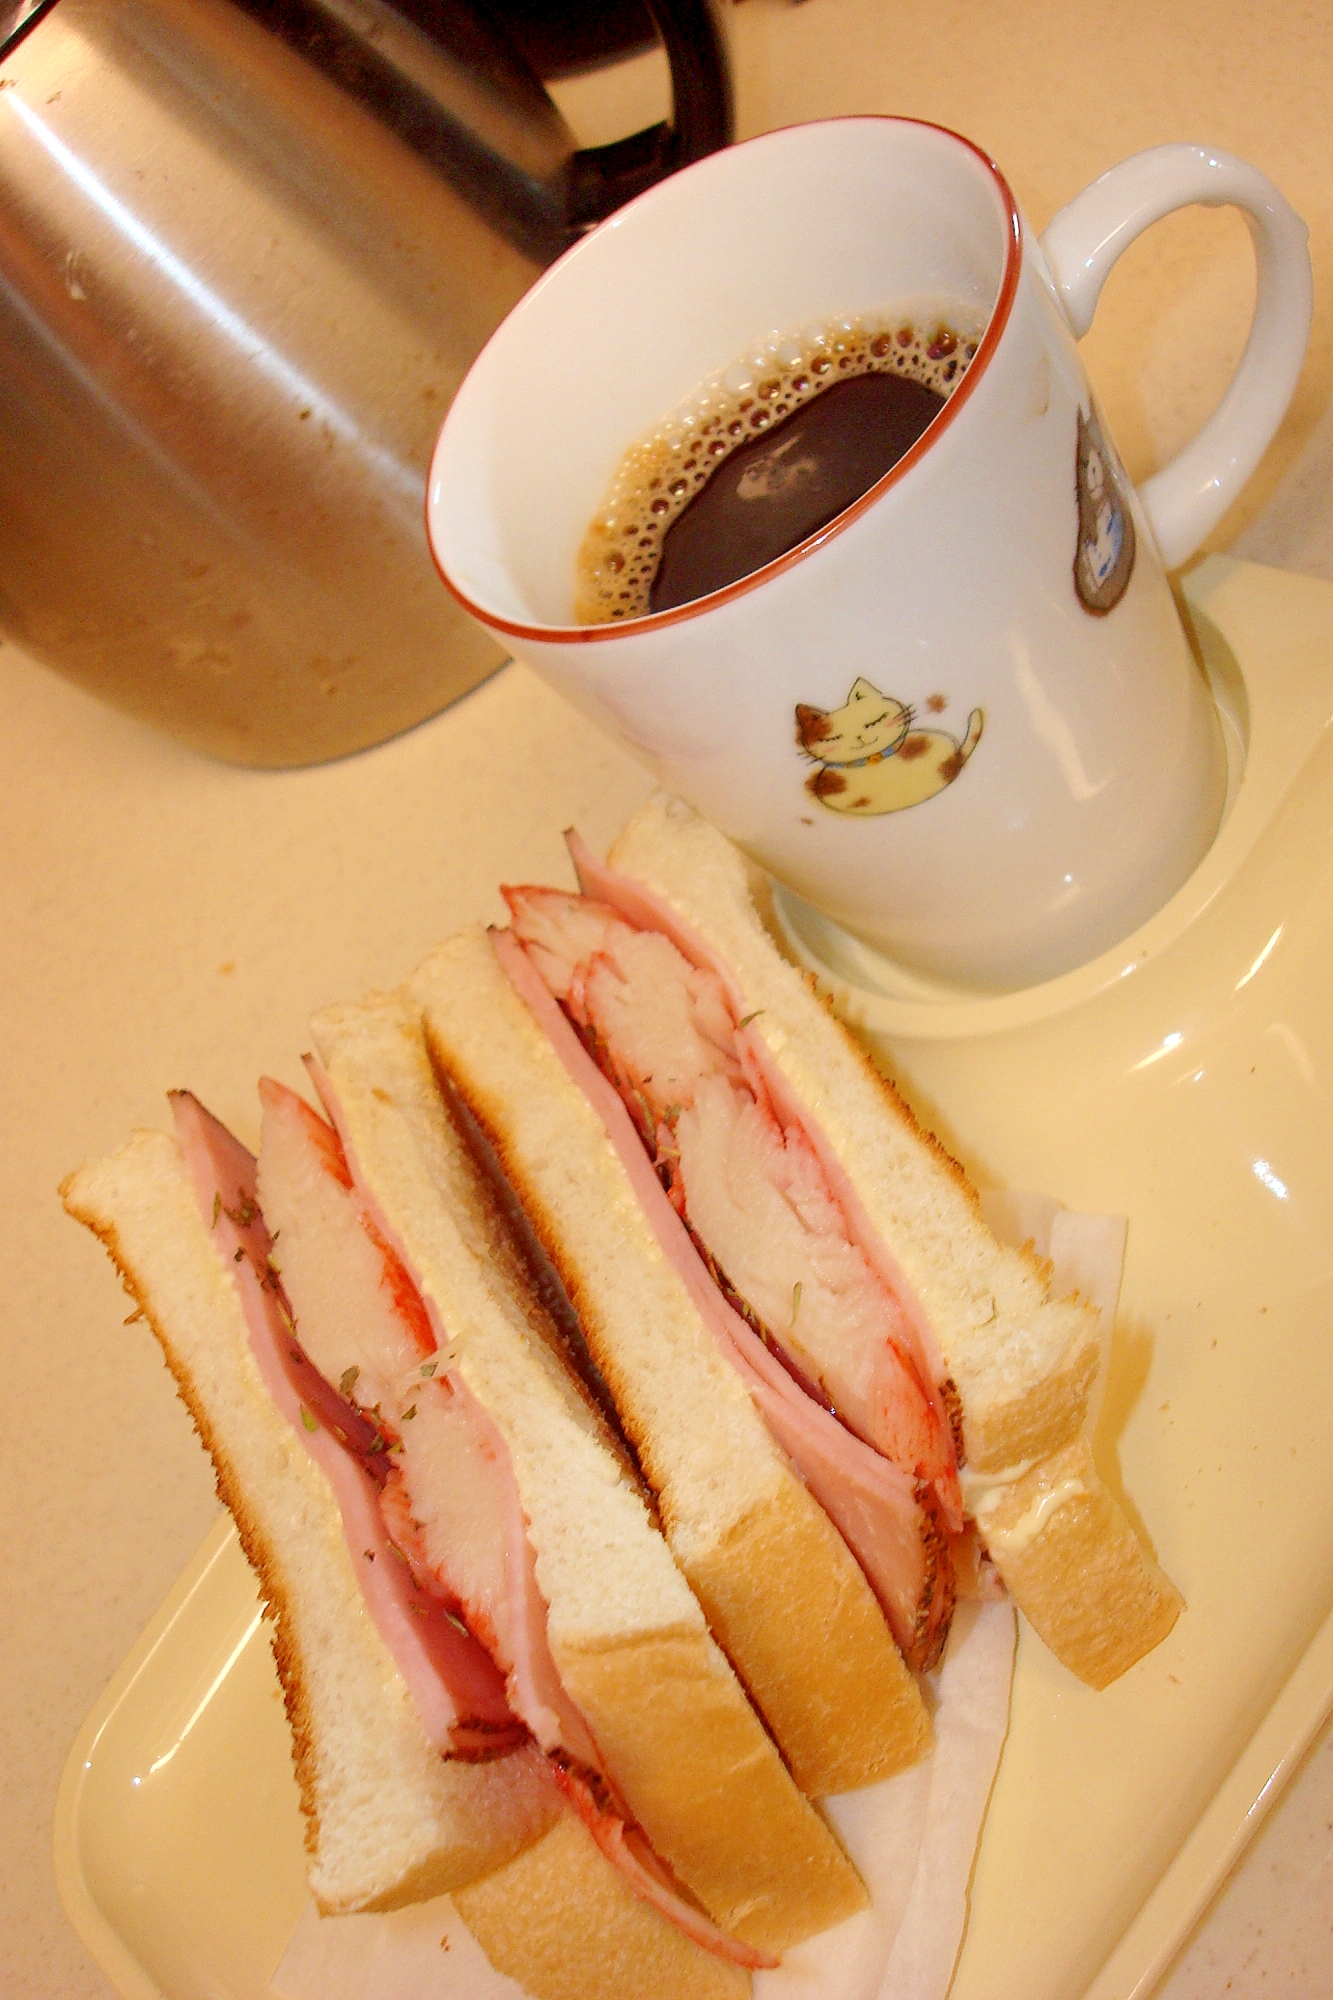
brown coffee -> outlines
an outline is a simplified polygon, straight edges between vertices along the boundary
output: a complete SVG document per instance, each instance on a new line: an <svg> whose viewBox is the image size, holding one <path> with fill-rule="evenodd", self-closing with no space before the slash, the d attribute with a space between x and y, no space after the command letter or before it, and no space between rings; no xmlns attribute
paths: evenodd
<svg viewBox="0 0 1333 2000"><path fill-rule="evenodd" d="M637 617L693 601L759 569L814 534L876 483L920 437L953 391L976 351L978 336L961 313L830 323L791 340L773 341L708 384L681 411L627 454L580 551L576 616L582 624Z"/></svg>

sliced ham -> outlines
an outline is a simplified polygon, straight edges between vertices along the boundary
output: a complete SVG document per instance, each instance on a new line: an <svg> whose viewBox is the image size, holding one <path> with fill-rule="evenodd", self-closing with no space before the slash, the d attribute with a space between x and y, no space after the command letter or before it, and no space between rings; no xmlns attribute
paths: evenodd
<svg viewBox="0 0 1333 2000"><path fill-rule="evenodd" d="M883 1255L868 1257L826 1166L827 1147L815 1138L757 1032L739 1012L734 983L701 950L683 950L679 925L643 929L648 894L600 869L594 898L535 888L507 889L516 937L625 1104L671 1198L724 1288L748 1318L845 1425L911 1478L919 1496L920 1584L937 1599L951 1595L949 1539L964 1527L955 1445L941 1369L932 1376L918 1307ZM912 1658L929 1658L913 1640Z"/></svg>
<svg viewBox="0 0 1333 2000"><path fill-rule="evenodd" d="M545 1608L536 1589L533 1562L508 1454L498 1430L448 1363L448 1345L380 1220L369 1210L335 1130L287 1087L266 1079L260 1085L263 1119L258 1179L260 1199L276 1233L276 1263L311 1361L381 1428L396 1477L391 1500L394 1538L425 1587L458 1612L504 1674L510 1705L542 1746L596 1765L596 1752L581 1716L565 1694L547 1645Z"/></svg>
<svg viewBox="0 0 1333 2000"><path fill-rule="evenodd" d="M680 1111L673 1128L686 1217L753 1313L853 1430L918 1481L935 1487L941 1503L961 1512L951 1442L919 1380L897 1307L848 1234L817 1158L802 1128L779 1124L768 1101L709 1077L701 1081L691 1104Z"/></svg>
<svg viewBox="0 0 1333 2000"><path fill-rule="evenodd" d="M258 1185L279 1241L275 1258L313 1362L336 1377L387 1440L390 1466L380 1498L380 1513L398 1556L396 1567L422 1591L456 1607L503 1673L510 1704L548 1754L562 1788L630 1889L716 1956L749 1966L777 1963L720 1931L682 1895L638 1828L623 1815L586 1723L561 1683L547 1640L546 1618L516 1484L503 1437L448 1361L448 1334L412 1277L402 1245L362 1188L330 1080L318 1063L310 1071L332 1123L327 1123L286 1087L266 1079L259 1086L264 1111Z"/></svg>
<svg viewBox="0 0 1333 2000"><path fill-rule="evenodd" d="M526 1739L527 1731L508 1706L503 1679L491 1658L448 1606L423 1593L397 1553L381 1509L381 1492L387 1469L381 1436L327 1382L302 1351L272 1264L272 1240L259 1208L255 1159L191 1094L177 1091L170 1097L176 1133L203 1217L236 1285L257 1366L266 1388L330 1483L369 1615L405 1681L428 1739L447 1755L474 1759L500 1755Z"/></svg>
<svg viewBox="0 0 1333 2000"><path fill-rule="evenodd" d="M857 1436L799 1385L789 1366L727 1301L655 1171L621 1095L594 1061L513 930L491 934L498 960L570 1075L595 1108L665 1254L682 1279L719 1348L738 1369L768 1426L809 1488L838 1527L868 1577L908 1662L924 1670L941 1652L953 1609L952 1573L928 1491Z"/></svg>
<svg viewBox="0 0 1333 2000"><path fill-rule="evenodd" d="M899 1265L875 1228L845 1168L823 1130L799 1100L760 1034L745 1013L745 998L729 966L661 896L598 860L572 828L565 836L584 896L605 903L635 928L655 930L671 940L694 968L711 971L723 987L737 1025L737 1047L784 1126L801 1126L821 1166L848 1233L901 1311L900 1331L913 1352L919 1376L946 1427L955 1428L956 1395L930 1321Z"/></svg>
<svg viewBox="0 0 1333 2000"><path fill-rule="evenodd" d="M608 906L553 891L527 888L506 891L518 937L628 1107L682 1214L734 1291L768 1333L854 1430L915 1478L936 1488L940 1505L955 1531L963 1525L952 1435L921 1374L912 1317L854 1241L805 1126L779 1117L749 1040L743 1045L727 991L714 972L694 966L664 934L636 930Z"/></svg>

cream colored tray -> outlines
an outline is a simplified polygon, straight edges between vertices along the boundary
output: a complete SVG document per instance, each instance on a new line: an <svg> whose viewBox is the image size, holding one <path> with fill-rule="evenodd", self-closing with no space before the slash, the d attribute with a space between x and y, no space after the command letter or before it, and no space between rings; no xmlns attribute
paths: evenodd
<svg viewBox="0 0 1333 2000"><path fill-rule="evenodd" d="M1333 676L1333 586L1212 558L1186 584L1209 670L1234 723L1235 770L1228 818L1208 858L1170 906L1116 953L1041 990L986 1001L912 984L793 904L786 912L795 945L828 969L842 1006L886 1055L918 1110L983 1182L1047 1188L1076 1208L1130 1216L1129 1250L1098 1452L1190 1603L1169 1642L1107 1693L1083 1690L1025 1632L1020 1642L1011 1731L982 1843L956 2000L1143 2000L1333 1702ZM61 1892L75 1928L121 1991L142 2000L260 2000L304 1900L299 1822L278 1689L248 1572L225 1523L202 1549L84 1727L66 1770L57 1810L56 1859Z"/></svg>

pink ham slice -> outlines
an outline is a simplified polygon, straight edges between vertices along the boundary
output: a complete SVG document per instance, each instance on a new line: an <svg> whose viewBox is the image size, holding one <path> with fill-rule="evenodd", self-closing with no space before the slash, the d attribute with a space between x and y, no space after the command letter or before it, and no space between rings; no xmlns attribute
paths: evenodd
<svg viewBox="0 0 1333 2000"><path fill-rule="evenodd" d="M886 1566L898 1581L886 1602L900 1643L914 1666L934 1664L946 1633L954 1594L949 1539L963 1529L963 1509L942 1367L929 1368L934 1347L917 1303L880 1245L872 1257L848 1216L847 1191L827 1169L828 1147L801 1112L759 1035L742 1016L733 980L671 914L653 910L650 894L594 863L581 847L574 852L598 898L532 888L506 889L515 935L624 1102L670 1196L727 1295L824 1404L913 1481L918 1513L918 1553L877 1551L880 1595ZM915 1591L918 1612L905 1620L901 1603Z"/></svg>
<svg viewBox="0 0 1333 2000"><path fill-rule="evenodd" d="M496 1428L447 1361L448 1347L395 1245L362 1197L336 1131L288 1088L265 1078L260 1087L263 1116L258 1178L260 1199L276 1233L276 1259L306 1350L315 1366L378 1424L396 1475L388 1491L390 1533L424 1589L458 1612L504 1673L510 1705L542 1746L595 1765L596 1752L581 1716L565 1694L547 1645L545 1608L536 1589L532 1556L507 1450Z"/></svg>
<svg viewBox="0 0 1333 2000"><path fill-rule="evenodd" d="M421 1593L394 1548L380 1507L380 1481L371 1473L384 1463L377 1432L334 1392L302 1351L270 1262L272 1242L258 1205L255 1158L188 1092L174 1092L171 1101L176 1133L203 1217L236 1285L256 1363L266 1387L330 1483L370 1617L404 1678L427 1736L445 1755L475 1760L500 1755L526 1740L527 1730L511 1711L496 1664L448 1607Z"/></svg>
<svg viewBox="0 0 1333 2000"><path fill-rule="evenodd" d="M565 836L584 896L605 903L634 928L656 930L671 940L691 966L713 973L723 990L737 1026L736 1041L747 1069L785 1127L800 1127L819 1162L846 1231L880 1281L898 1311L897 1332L911 1352L917 1374L945 1429L954 1430L956 1397L929 1320L905 1276L872 1223L855 1188L826 1135L794 1093L758 1030L748 1024L743 994L725 961L659 895L598 860L572 828Z"/></svg>
<svg viewBox="0 0 1333 2000"><path fill-rule="evenodd" d="M607 905L545 889L507 890L517 936L622 1095L690 1226L751 1312L856 1430L919 1480L935 1485L951 1529L962 1527L952 1434L921 1367L922 1346L912 1314L854 1239L805 1124L779 1114L755 1034L741 1034L728 985L711 968L695 965L662 931L637 929Z"/></svg>
<svg viewBox="0 0 1333 2000"><path fill-rule="evenodd" d="M951 1567L933 1535L931 1516L920 1505L915 1481L855 1435L796 1382L789 1368L725 1299L663 1187L619 1094L593 1061L512 930L491 934L497 958L572 1078L597 1111L666 1256L681 1277L721 1351L737 1367L770 1430L851 1548L877 1595L904 1656L923 1669L942 1649L953 1607Z"/></svg>
<svg viewBox="0 0 1333 2000"><path fill-rule="evenodd" d="M683 1896L638 1829L624 1819L586 1723L562 1686L547 1640L546 1617L508 1451L497 1429L448 1362L448 1334L411 1276L403 1246L363 1189L329 1077L312 1061L310 1071L332 1122L328 1125L294 1093L266 1078L259 1086L264 1114L259 1171L261 1192L277 1227L282 1275L313 1362L348 1386L388 1440L392 1464L380 1508L405 1570L421 1589L458 1606L504 1672L510 1702L549 1755L562 1788L631 1889L713 1954L748 1967L777 1963L722 1932Z"/></svg>

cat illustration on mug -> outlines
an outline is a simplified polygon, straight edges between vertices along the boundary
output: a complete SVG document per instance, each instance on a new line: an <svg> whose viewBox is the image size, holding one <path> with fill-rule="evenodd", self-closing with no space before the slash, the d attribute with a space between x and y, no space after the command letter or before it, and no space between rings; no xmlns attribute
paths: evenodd
<svg viewBox="0 0 1333 2000"><path fill-rule="evenodd" d="M1125 476L1093 410L1085 417L1078 411L1076 482L1078 514L1078 538L1073 568L1076 592L1083 607L1095 615L1104 615L1118 603L1130 581L1136 554L1135 528L1125 495Z"/></svg>
<svg viewBox="0 0 1333 2000"><path fill-rule="evenodd" d="M883 693L863 677L856 678L842 707L828 710L805 704L796 704L796 736L799 749L819 766L806 778L806 790L828 810L856 816L874 816L905 809L937 795L959 776L981 737L984 719L982 709L972 709L962 741L943 729L915 730L913 708ZM927 705L942 709L944 699L935 695Z"/></svg>

